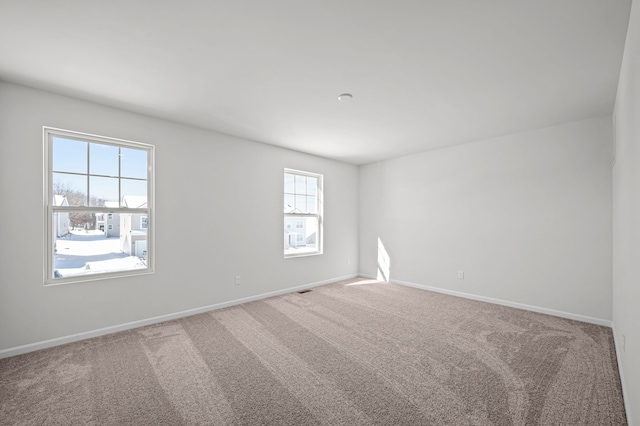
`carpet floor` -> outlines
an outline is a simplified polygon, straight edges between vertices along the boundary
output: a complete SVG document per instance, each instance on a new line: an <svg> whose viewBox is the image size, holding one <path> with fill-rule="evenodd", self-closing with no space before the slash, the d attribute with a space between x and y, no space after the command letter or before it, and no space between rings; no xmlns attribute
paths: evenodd
<svg viewBox="0 0 640 426"><path fill-rule="evenodd" d="M318 287L304 294L293 293L0 360L0 425L521 425L626 425L626 418L611 332L610 328L371 280L355 279Z"/></svg>

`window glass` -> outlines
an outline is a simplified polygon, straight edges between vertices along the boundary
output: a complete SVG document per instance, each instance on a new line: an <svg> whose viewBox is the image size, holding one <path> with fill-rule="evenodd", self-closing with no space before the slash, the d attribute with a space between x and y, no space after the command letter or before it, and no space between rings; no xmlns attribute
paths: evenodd
<svg viewBox="0 0 640 426"><path fill-rule="evenodd" d="M147 152L141 150L125 148L121 148L121 176L130 178L147 179L147 162L148 164Z"/></svg>
<svg viewBox="0 0 640 426"><path fill-rule="evenodd" d="M317 197L314 195L310 196L306 196L306 208L308 213L316 213L317 211Z"/></svg>
<svg viewBox="0 0 640 426"><path fill-rule="evenodd" d="M119 148L116 146L92 143L89 146L89 156L90 160L89 167L89 173L93 175L118 176L119 164Z"/></svg>
<svg viewBox="0 0 640 426"><path fill-rule="evenodd" d="M141 197L140 200L143 201L147 198L147 180L120 179L121 187L121 194L123 201L125 197L131 198L132 197ZM123 207L127 207L134 208L134 205L123 205Z"/></svg>
<svg viewBox="0 0 640 426"><path fill-rule="evenodd" d="M309 195L316 195L318 178L313 177L307 177L307 192L305 192Z"/></svg>
<svg viewBox="0 0 640 426"><path fill-rule="evenodd" d="M295 179L293 174L289 173L285 173L284 178L284 186L285 194L294 194L295 192L295 188L294 181Z"/></svg>
<svg viewBox="0 0 640 426"><path fill-rule="evenodd" d="M87 175L80 175L61 173L53 173L52 178L53 194L66 197L66 202L71 206L86 206L87 196Z"/></svg>
<svg viewBox="0 0 640 426"><path fill-rule="evenodd" d="M308 213L307 208L306 196L302 195L296 195L295 198L295 211L299 213Z"/></svg>
<svg viewBox="0 0 640 426"><path fill-rule="evenodd" d="M295 193L298 194L306 194L306 176L296 175L295 176Z"/></svg>
<svg viewBox="0 0 640 426"><path fill-rule="evenodd" d="M293 256L297 255L312 254L318 253L319 249L318 218L314 217L307 217L302 220L302 226L296 226L295 224L287 223L288 218L285 218L285 230L289 231L285 233L285 238L284 245L285 255Z"/></svg>
<svg viewBox="0 0 640 426"><path fill-rule="evenodd" d="M284 199L284 206L285 212L290 212L294 210L295 208L295 196L292 194L286 194L285 192Z"/></svg>
<svg viewBox="0 0 640 426"><path fill-rule="evenodd" d="M53 171L72 173L78 173L87 174L87 155L88 143L83 141L79 141L61 138L62 137L54 137L53 140L52 165Z"/></svg>
<svg viewBox="0 0 640 426"><path fill-rule="evenodd" d="M103 207L107 201L117 201L119 196L119 191L118 187L120 179L116 178L101 177L95 176L90 176L89 178L91 193L90 206L95 207Z"/></svg>

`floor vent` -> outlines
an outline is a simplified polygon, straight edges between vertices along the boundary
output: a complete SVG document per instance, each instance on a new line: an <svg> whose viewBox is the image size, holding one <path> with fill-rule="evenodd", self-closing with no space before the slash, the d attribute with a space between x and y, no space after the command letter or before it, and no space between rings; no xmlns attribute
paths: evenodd
<svg viewBox="0 0 640 426"><path fill-rule="evenodd" d="M302 294L307 293L313 291L309 289L306 290L298 291L298 294Z"/></svg>

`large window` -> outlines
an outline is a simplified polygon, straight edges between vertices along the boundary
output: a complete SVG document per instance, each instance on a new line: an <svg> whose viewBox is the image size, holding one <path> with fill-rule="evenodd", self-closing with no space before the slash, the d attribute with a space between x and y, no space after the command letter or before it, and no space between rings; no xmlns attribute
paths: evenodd
<svg viewBox="0 0 640 426"><path fill-rule="evenodd" d="M49 128L44 127L45 157L45 192L46 242L45 259L46 269L45 284L62 283L153 272L153 198L154 192L153 177L154 149L151 145Z"/></svg>
<svg viewBox="0 0 640 426"><path fill-rule="evenodd" d="M284 253L285 257L318 254L322 254L322 211L323 179L322 175L307 172L285 169L284 174Z"/></svg>

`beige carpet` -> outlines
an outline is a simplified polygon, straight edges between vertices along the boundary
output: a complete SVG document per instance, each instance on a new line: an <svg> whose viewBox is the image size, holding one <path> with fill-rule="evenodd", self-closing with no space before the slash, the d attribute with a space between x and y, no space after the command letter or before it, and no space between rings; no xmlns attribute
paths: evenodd
<svg viewBox="0 0 640 426"><path fill-rule="evenodd" d="M384 283L365 280L350 280L316 288L305 294L295 293L160 324L0 360L0 424L5 425L370 425L626 425L626 421L610 328Z"/></svg>

